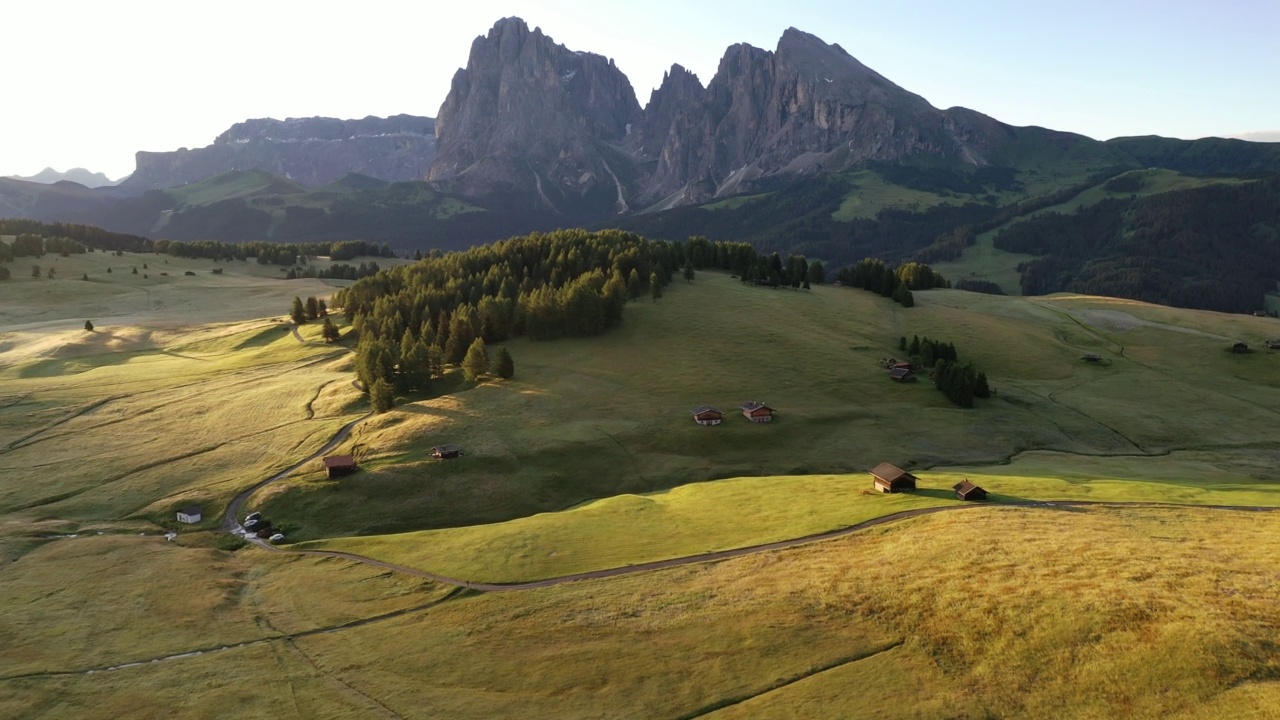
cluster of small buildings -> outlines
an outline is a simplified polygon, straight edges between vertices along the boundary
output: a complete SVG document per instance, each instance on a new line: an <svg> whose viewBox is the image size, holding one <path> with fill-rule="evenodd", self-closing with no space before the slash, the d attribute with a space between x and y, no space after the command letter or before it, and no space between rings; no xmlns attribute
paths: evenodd
<svg viewBox="0 0 1280 720"><path fill-rule="evenodd" d="M875 489L883 493L914 492L917 488L918 477L889 463L882 463L870 470ZM986 499L988 494L984 489L976 485L966 478L952 487L958 499L965 501L981 501Z"/></svg>
<svg viewBox="0 0 1280 720"><path fill-rule="evenodd" d="M754 423L768 423L773 419L774 409L758 401L750 401L738 406L743 416ZM721 411L713 407L704 405L693 409L692 414L693 418L697 424L705 426L713 426L721 423L724 415Z"/></svg>
<svg viewBox="0 0 1280 720"><path fill-rule="evenodd" d="M889 372L890 379L899 382L914 382L918 379L914 373L914 368L913 363L906 361L900 361L894 358L884 358L880 363L882 367L886 368Z"/></svg>

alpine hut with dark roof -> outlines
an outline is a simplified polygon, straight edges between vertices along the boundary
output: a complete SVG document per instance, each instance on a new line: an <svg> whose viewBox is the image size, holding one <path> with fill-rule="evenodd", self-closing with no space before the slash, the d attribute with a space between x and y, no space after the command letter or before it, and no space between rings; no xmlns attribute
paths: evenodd
<svg viewBox="0 0 1280 720"><path fill-rule="evenodd" d="M771 421L773 416L774 410L768 406L757 401L750 401L739 406L743 415L753 423L766 423Z"/></svg>
<svg viewBox="0 0 1280 720"><path fill-rule="evenodd" d="M869 471L874 477L874 485L877 490L886 493L913 492L916 490L917 477L889 463L882 463Z"/></svg>
<svg viewBox="0 0 1280 720"><path fill-rule="evenodd" d="M352 455L336 455L324 457L323 461L329 478L334 478L355 473L359 468Z"/></svg>
<svg viewBox="0 0 1280 720"><path fill-rule="evenodd" d="M723 413L717 409L709 406L699 406L692 411L693 418L697 424L705 426L713 426L722 423Z"/></svg>
<svg viewBox="0 0 1280 720"><path fill-rule="evenodd" d="M981 501L986 500L988 494L987 491L973 483L966 478L961 482L953 486L956 493L957 498L964 501Z"/></svg>

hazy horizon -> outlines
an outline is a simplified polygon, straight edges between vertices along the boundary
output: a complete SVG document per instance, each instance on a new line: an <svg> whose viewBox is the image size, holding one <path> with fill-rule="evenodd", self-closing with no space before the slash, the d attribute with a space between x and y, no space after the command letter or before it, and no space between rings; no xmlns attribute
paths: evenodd
<svg viewBox="0 0 1280 720"><path fill-rule="evenodd" d="M1001 0L977 12L934 0L900 8L865 2L731 3L679 4L671 1L586 7L557 0L483 0L441 13L419 4L374 0L347 14L326 14L303 2L249 3L242 0L182 7L144 0L113 4L25 5L11 11L24 31L6 45L11 57L27 59L25 71L10 78L14 96L35 112L9 112L0 135L0 175L33 176L43 170L81 167L116 180L134 171L134 152L203 147L232 124L253 118L436 115L456 70L466 64L471 43L502 17L518 16L568 48L610 56L628 76L642 106L673 63L695 72L705 87L728 45L741 42L772 50L785 28L793 26L839 45L863 63L939 108L965 106L1014 125L1037 125L1099 138L1150 134L1177 137L1233 136L1260 141L1280 141L1280 100L1268 91L1270 79L1280 75L1280 54L1274 51L1270 30L1280 24L1280 7L1255 7L1245 2L1218 4L1213 11L1191 2L1112 4L1091 1L1061 8L1033 8Z"/></svg>

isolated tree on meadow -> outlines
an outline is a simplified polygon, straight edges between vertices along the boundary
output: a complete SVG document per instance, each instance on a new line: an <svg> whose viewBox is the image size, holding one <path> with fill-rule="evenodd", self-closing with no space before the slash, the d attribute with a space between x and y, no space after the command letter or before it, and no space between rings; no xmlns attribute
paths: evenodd
<svg viewBox="0 0 1280 720"><path fill-rule="evenodd" d="M36 279L39 279L42 275L41 269L39 265L32 265L32 272L31 276Z"/></svg>
<svg viewBox="0 0 1280 720"><path fill-rule="evenodd" d="M382 378L378 378L373 382L369 388L369 392L371 404L375 412L380 413L385 413L394 407L394 393L391 384Z"/></svg>
<svg viewBox="0 0 1280 720"><path fill-rule="evenodd" d="M691 259L686 261L683 271L683 275L686 282L692 282L695 277L695 270Z"/></svg>
<svg viewBox="0 0 1280 720"><path fill-rule="evenodd" d="M650 286L652 300L655 301L662 297L662 286L657 272L655 270L650 277Z"/></svg>
<svg viewBox="0 0 1280 720"><path fill-rule="evenodd" d="M324 300L320 299L317 304L318 317L328 317L328 309L326 304Z"/></svg>
<svg viewBox="0 0 1280 720"><path fill-rule="evenodd" d="M490 366L490 361L483 337L478 337L471 344L462 363L464 377L467 381L474 382L478 380L486 374Z"/></svg>
<svg viewBox="0 0 1280 720"><path fill-rule="evenodd" d="M494 375L503 379L510 379L514 374L514 363L512 358L507 349L503 346L499 351L494 361L492 371Z"/></svg>
<svg viewBox="0 0 1280 720"><path fill-rule="evenodd" d="M331 343L338 341L340 338L340 331L332 322L328 317L326 317L322 329L322 336L325 341Z"/></svg>
<svg viewBox="0 0 1280 720"><path fill-rule="evenodd" d="M52 280L55 276L55 268L51 266L47 269L46 274L46 278Z"/></svg>
<svg viewBox="0 0 1280 720"><path fill-rule="evenodd" d="M309 296L305 302L305 314L307 321L319 318L319 311L317 299L313 296Z"/></svg>
<svg viewBox="0 0 1280 720"><path fill-rule="evenodd" d="M88 281L89 278L88 277L87 272L82 274L82 280L87 281Z"/></svg>
<svg viewBox="0 0 1280 720"><path fill-rule="evenodd" d="M112 273L112 270L109 266L106 270L106 271L108 274Z"/></svg>
<svg viewBox="0 0 1280 720"><path fill-rule="evenodd" d="M11 271L7 268L3 266L0 266L0 280L8 280L11 276Z"/></svg>
<svg viewBox="0 0 1280 720"><path fill-rule="evenodd" d="M293 300L290 315L291 320L296 324L304 324L306 321L306 311L301 298L296 296Z"/></svg>
<svg viewBox="0 0 1280 720"><path fill-rule="evenodd" d="M132 268L132 274L138 274L138 270L136 266Z"/></svg>
<svg viewBox="0 0 1280 720"><path fill-rule="evenodd" d="M94 326L92 322L87 319L84 324L84 329L89 332L91 332L94 330Z"/></svg>

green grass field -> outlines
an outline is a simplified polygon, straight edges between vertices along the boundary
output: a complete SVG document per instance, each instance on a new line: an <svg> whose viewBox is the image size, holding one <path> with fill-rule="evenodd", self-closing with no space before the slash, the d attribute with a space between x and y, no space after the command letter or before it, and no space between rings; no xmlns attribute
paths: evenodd
<svg viewBox="0 0 1280 720"><path fill-rule="evenodd" d="M280 280L271 266L203 261L97 254L58 259L56 280L16 276L0 290L0 717L637 717L1014 717L1255 718L1280 716L1274 557L1280 548L1280 513L1164 508L1001 507L999 500L1131 500L1213 505L1280 505L1279 446L1270 432L1280 401L1280 353L1228 354L1231 341L1271 338L1274 321L1087 297L1000 298L953 291L919 292L911 310L851 288L767 291L710 272L627 308L624 326L599 339L510 344L517 377L472 387L454 377L361 426L346 444L365 469L340 481L323 480L317 462L253 499L295 541L359 552L469 579L513 582L809 535L908 508L957 504L948 487L966 476L995 493L991 505L886 524L844 538L705 564L512 593L467 593L373 566L236 547L215 529L230 497L311 453L368 406L351 383L349 350L320 343L316 326L303 326L301 343L279 321L293 295L326 295L340 283ZM998 394L975 410L954 409L926 382L896 386L876 363L914 333L949 340L987 372ZM917 469L923 489L914 496L872 494L866 468L885 460ZM774 424L752 425L731 411L750 398L778 408ZM166 542L177 506L203 506L206 520ZM688 409L706 402L728 412L721 427L696 427ZM453 441L468 455L450 463L429 460L427 449ZM1103 353L1105 364L1082 363L1083 352Z"/></svg>

